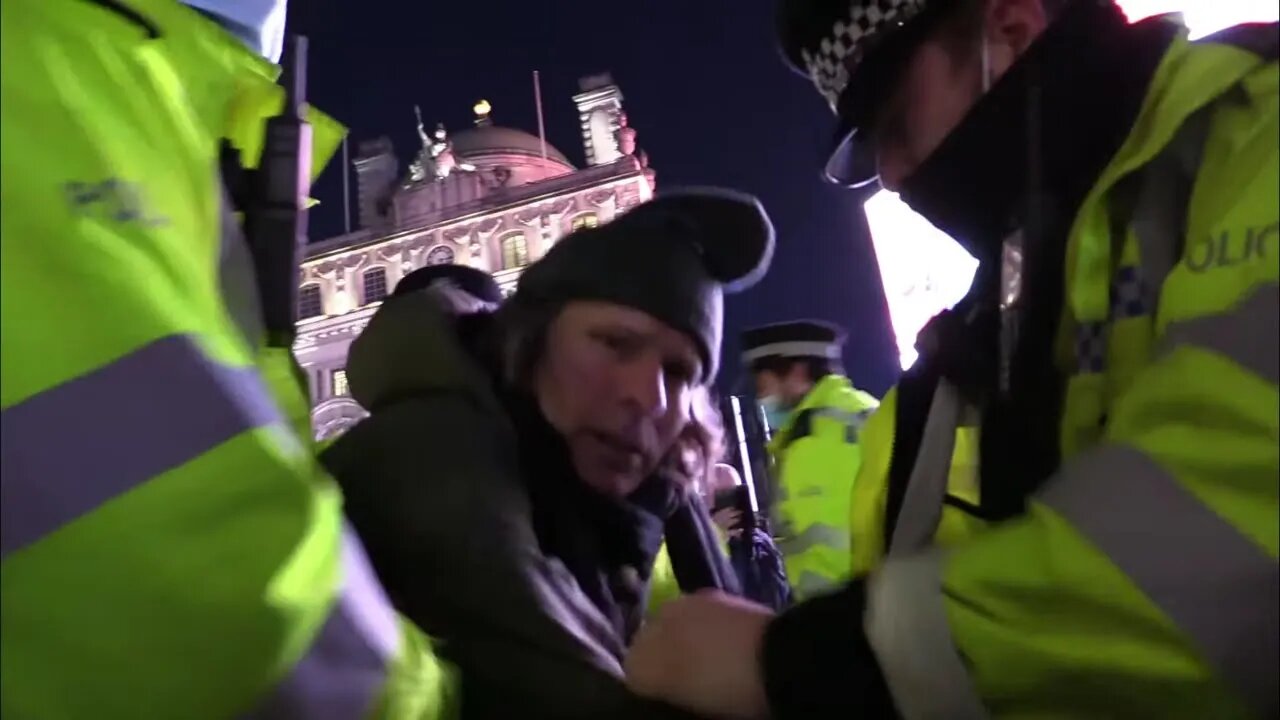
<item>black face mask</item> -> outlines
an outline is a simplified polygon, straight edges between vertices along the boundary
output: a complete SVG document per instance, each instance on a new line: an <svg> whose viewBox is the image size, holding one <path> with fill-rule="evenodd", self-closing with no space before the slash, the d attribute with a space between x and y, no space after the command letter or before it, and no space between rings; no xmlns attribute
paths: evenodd
<svg viewBox="0 0 1280 720"><path fill-rule="evenodd" d="M903 184L899 195L905 203L959 243L970 254L983 263L997 259L1001 240L1017 227L1016 210L1025 186L1023 169L1027 139L1024 102L1026 94L1025 79L1010 72L982 97L958 125Z"/></svg>
<svg viewBox="0 0 1280 720"><path fill-rule="evenodd" d="M951 236L981 263L999 261L1002 240L1020 228L1028 242L1036 242L1045 227L1071 214L1129 131L1152 73L1174 33L1169 24L1131 26L1113 3L1079 1L1065 11L1004 76L1000 78L920 167L905 181L900 194L904 202Z"/></svg>

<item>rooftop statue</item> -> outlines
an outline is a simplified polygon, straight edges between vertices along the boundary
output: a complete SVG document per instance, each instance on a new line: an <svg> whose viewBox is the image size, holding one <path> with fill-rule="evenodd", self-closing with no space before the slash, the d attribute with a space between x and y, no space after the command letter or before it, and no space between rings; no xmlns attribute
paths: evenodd
<svg viewBox="0 0 1280 720"><path fill-rule="evenodd" d="M410 179L415 182L424 181L432 182L445 179L455 171L474 172L476 168L472 164L459 161L455 156L446 129L442 123L438 124L436 130L430 135L426 132L419 107L415 105L415 115L417 119L417 129L422 147L416 159L410 166Z"/></svg>

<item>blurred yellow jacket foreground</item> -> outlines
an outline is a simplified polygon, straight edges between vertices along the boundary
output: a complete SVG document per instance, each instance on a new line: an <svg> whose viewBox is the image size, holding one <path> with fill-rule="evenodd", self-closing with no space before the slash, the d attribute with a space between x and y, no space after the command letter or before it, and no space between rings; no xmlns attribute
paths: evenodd
<svg viewBox="0 0 1280 720"><path fill-rule="evenodd" d="M369 568L357 538L345 528L339 492L314 459L306 423L307 397L288 371L288 352L267 353L256 327L253 270L219 179L219 142L227 138L253 163L261 152L263 121L284 105L275 67L256 57L209 19L171 0L5 0L0 25L3 207L0 293L4 484L0 652L1 715L16 718L139 718L318 717L439 718L447 711L452 682L424 636L398 619ZM343 136L336 122L313 111L315 170L321 169Z"/></svg>

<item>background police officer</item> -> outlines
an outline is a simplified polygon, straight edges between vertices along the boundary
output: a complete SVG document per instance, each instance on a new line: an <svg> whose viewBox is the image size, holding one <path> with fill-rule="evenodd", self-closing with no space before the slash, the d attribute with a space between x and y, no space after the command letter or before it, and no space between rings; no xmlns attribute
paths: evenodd
<svg viewBox="0 0 1280 720"><path fill-rule="evenodd" d="M743 359L755 380L756 396L763 407L773 434L769 447L776 480L773 529L785 561L787 574L795 599L802 599L834 586L850 575L850 494L860 463L859 430L877 403L873 397L854 388L841 369L841 351L846 335L840 327L820 321L800 320L754 328L742 334Z"/></svg>

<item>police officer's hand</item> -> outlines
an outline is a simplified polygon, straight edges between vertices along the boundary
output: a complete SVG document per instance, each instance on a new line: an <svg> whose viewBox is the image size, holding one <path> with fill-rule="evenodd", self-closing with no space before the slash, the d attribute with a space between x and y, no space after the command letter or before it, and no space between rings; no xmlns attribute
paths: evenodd
<svg viewBox="0 0 1280 720"><path fill-rule="evenodd" d="M626 662L627 683L635 693L714 717L765 718L768 714L761 673L760 656L764 631L773 615L767 608L712 590L672 600L664 606L655 621L646 624L635 638Z"/></svg>

